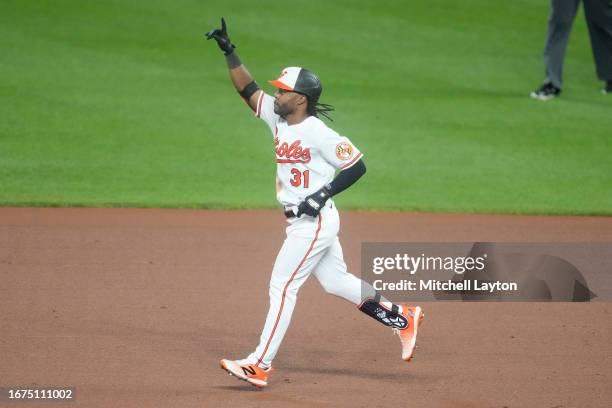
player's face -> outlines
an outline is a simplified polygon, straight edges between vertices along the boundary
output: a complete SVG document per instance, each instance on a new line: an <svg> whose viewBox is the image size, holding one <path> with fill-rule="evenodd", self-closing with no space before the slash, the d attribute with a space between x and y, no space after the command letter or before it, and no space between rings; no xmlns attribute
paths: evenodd
<svg viewBox="0 0 612 408"><path fill-rule="evenodd" d="M281 89L277 89L277 92L275 93L274 112L282 117L285 117L295 112L300 102L303 97L303 95L293 92Z"/></svg>

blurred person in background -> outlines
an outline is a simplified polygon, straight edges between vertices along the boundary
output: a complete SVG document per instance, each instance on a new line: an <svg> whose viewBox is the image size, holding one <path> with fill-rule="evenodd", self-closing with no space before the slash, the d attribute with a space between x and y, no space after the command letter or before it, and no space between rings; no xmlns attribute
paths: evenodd
<svg viewBox="0 0 612 408"><path fill-rule="evenodd" d="M543 100L549 100L560 95L563 83L562 78L565 53L572 26L581 0L551 0L546 41L544 50L545 76L544 83L529 95L533 98ZM588 27L592 50L596 66L598 78L605 82L602 92L606 94L612 93L612 0L583 0L583 6Z"/></svg>

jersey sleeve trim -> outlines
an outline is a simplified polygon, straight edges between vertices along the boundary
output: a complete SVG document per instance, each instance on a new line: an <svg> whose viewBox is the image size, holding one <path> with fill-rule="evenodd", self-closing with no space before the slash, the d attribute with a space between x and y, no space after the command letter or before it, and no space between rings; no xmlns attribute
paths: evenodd
<svg viewBox="0 0 612 408"><path fill-rule="evenodd" d="M261 112L261 107L262 103L265 93L262 91L259 98L258 99L256 113L256 117L258 117L259 119Z"/></svg>
<svg viewBox="0 0 612 408"><path fill-rule="evenodd" d="M342 166L340 168L343 170L347 169L353 166L363 155L360 151L359 154L349 162Z"/></svg>

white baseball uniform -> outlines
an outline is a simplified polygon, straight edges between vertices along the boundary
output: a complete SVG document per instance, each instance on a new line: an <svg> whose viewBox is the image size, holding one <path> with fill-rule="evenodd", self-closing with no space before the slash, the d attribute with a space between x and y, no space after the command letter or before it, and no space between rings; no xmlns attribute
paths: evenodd
<svg viewBox="0 0 612 408"><path fill-rule="evenodd" d="M304 216L287 219L286 238L276 258L269 285L270 306L258 347L246 360L263 368L269 367L279 348L290 322L299 289L312 272L327 292L342 297L355 304L361 304L362 280L347 272L338 236L339 226L339 216L333 200L329 199L317 217ZM310 116L299 124L291 125L274 112L274 98L262 92L259 97L255 114L268 124L274 138L277 167L277 200L287 209L297 211L297 206L307 196L315 192L333 180L336 170L344 170L358 162L362 154L347 137L341 136L316 117Z"/></svg>

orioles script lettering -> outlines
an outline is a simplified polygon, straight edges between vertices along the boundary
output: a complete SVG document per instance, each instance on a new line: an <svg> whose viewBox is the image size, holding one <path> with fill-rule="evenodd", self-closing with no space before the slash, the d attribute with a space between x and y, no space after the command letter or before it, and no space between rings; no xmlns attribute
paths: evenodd
<svg viewBox="0 0 612 408"><path fill-rule="evenodd" d="M310 148L302 148L301 144L301 140L296 140L290 145L286 142L280 143L279 137L276 137L275 142L275 150L277 158L277 163L306 163L310 162L311 158L310 152Z"/></svg>

